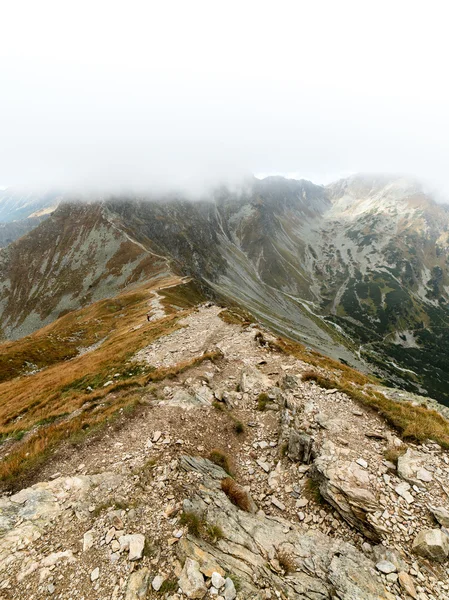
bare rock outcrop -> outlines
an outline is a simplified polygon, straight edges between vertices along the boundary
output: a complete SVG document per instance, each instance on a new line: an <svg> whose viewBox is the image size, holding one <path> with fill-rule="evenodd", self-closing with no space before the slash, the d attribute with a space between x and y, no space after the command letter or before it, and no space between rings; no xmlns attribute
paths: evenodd
<svg viewBox="0 0 449 600"><path fill-rule="evenodd" d="M327 441L321 446L320 454L315 460L310 471L310 476L318 483L320 492L324 499L332 505L346 521L357 529L369 539L376 542L380 541L380 531L369 519L369 515L380 509L375 497L370 488L369 473L354 462L344 460L337 447L331 441Z"/></svg>
<svg viewBox="0 0 449 600"><path fill-rule="evenodd" d="M212 477L205 477L203 483L185 503L185 509L193 510L204 521L221 529L222 537L214 545L189 534L178 543L178 553L182 559L190 559L198 564L199 572L208 577L214 572L225 572L237 577L241 583L242 597L249 599L261 598L261 590L279 589L287 597L307 600L333 597L364 600L381 600L389 597L375 571L374 563L350 544L338 539L329 537L318 531L302 531L300 527L282 518L268 517L261 511L256 515L245 512L235 506L218 487L218 482ZM284 554L289 556L295 568L289 574L285 573L279 560Z"/></svg>

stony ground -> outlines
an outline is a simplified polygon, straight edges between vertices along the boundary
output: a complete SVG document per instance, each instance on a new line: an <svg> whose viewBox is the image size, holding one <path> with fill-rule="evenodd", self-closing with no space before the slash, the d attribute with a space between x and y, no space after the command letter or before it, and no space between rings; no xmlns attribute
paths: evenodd
<svg viewBox="0 0 449 600"><path fill-rule="evenodd" d="M301 381L301 374L311 366L261 345L256 338L259 327L227 324L220 318L218 306L203 306L184 320L185 327L141 350L134 359L155 366L171 366L218 348L224 355L216 364L207 361L175 378L147 388L134 415L124 415L95 437L76 447L67 445L39 472L39 481L13 495L0 498L0 597L10 600L50 598L61 600L164 598L302 598L311 600L402 599L437 600L449 598L448 572L449 478L447 453L434 443L404 445L378 414L362 408L344 394ZM226 473L207 459L216 456L228 459L228 469L250 501L245 512L230 501L220 488ZM385 452L401 454L397 466L386 459ZM197 532L184 516L195 515ZM163 316L157 297L152 308Z"/></svg>

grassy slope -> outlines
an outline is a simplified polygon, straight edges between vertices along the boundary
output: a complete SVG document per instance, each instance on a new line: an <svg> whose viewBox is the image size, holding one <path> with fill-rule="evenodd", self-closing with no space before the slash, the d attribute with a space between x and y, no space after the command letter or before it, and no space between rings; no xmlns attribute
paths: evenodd
<svg viewBox="0 0 449 600"><path fill-rule="evenodd" d="M184 370L190 365L181 364L172 369L158 369L129 363L130 357L139 349L179 328L178 320L189 313L203 296L192 283L159 291L165 298L166 317L154 322L147 322L146 315L153 288L149 285L127 294L123 294L111 300L100 301L87 308L66 315L52 324L24 339L1 345L0 382L0 435L3 440L15 440L19 442L0 464L0 478L6 478L17 473L60 440L99 424L122 408L130 405L140 399L146 385ZM33 375L19 375L23 362L31 358L43 369ZM95 350L77 356L77 347L86 347L104 337L103 343ZM179 278L165 280L162 285L179 284ZM104 387L109 380L114 383Z"/></svg>

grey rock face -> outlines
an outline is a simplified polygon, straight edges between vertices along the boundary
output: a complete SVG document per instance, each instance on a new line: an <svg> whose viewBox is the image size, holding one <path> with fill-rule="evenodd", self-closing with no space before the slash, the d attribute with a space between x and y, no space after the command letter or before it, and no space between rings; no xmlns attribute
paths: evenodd
<svg viewBox="0 0 449 600"><path fill-rule="evenodd" d="M412 549L416 554L437 562L444 562L447 558L449 554L449 536L439 529L423 529L417 535L413 543Z"/></svg>
<svg viewBox="0 0 449 600"><path fill-rule="evenodd" d="M125 600L140 600L147 597L147 593L150 581L150 574L149 569L145 567L137 571L133 572L130 576L126 590Z"/></svg>
<svg viewBox="0 0 449 600"><path fill-rule="evenodd" d="M305 433L301 433L292 429L290 432L288 443L288 450L287 455L291 460L300 462L304 464L310 464L315 457L314 445L314 441L312 437Z"/></svg>
<svg viewBox="0 0 449 600"><path fill-rule="evenodd" d="M260 598L259 581L265 587L281 591L286 597L310 599L330 598L332 593L337 597L350 599L377 600L388 597L376 573L375 564L351 545L316 531L304 531L279 517L271 518L260 512L256 515L245 512L234 506L219 488L219 482L210 477L204 480L205 486L201 488L188 500L189 506L208 523L219 526L224 536L214 545L188 535L179 540L177 549L181 559L191 559L195 564L189 563L189 568L203 573L211 575L217 568L238 577L242 586L239 598ZM266 566L282 552L288 552L298 569L285 578ZM201 591L200 578L196 576Z"/></svg>
<svg viewBox="0 0 449 600"><path fill-rule="evenodd" d="M446 528L449 528L449 512L446 508L442 507L435 507L429 506L429 509L433 515L440 525Z"/></svg>
<svg viewBox="0 0 449 600"><path fill-rule="evenodd" d="M312 478L318 482L321 495L336 509L345 520L365 535L369 540L379 541L380 533L369 519L369 514L378 510L378 505L373 493L369 490L370 485L367 472L354 463L342 460L338 455L336 447L330 442L326 442L322 447L320 456L314 462L310 473Z"/></svg>
<svg viewBox="0 0 449 600"><path fill-rule="evenodd" d="M193 599L203 598L207 592L207 587L206 589L204 578L200 570L198 561L194 560L190 558L186 558L186 560L178 582L179 586L185 595L189 598L195 598Z"/></svg>

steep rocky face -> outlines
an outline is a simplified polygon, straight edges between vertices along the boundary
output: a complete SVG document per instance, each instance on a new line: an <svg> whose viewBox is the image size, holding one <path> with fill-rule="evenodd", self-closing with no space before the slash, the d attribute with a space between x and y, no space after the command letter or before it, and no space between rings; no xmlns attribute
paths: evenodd
<svg viewBox="0 0 449 600"><path fill-rule="evenodd" d="M7 338L14 339L30 333L69 311L102 298L115 296L120 290L168 273L170 269L166 260L149 252L130 239L104 218L100 205L69 205L62 207L39 227L1 251L0 256L0 291L1 335Z"/></svg>

